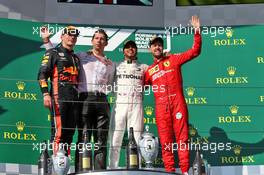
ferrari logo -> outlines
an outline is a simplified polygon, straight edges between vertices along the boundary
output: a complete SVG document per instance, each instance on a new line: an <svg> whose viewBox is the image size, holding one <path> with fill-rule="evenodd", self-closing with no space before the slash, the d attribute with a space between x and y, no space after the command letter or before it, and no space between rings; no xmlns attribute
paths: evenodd
<svg viewBox="0 0 264 175"><path fill-rule="evenodd" d="M165 67L169 67L170 66L170 62L168 61L166 61L163 63Z"/></svg>

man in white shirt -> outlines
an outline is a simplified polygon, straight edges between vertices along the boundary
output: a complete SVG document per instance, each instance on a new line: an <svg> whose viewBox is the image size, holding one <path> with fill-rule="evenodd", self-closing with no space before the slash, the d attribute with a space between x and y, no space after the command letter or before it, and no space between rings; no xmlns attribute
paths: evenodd
<svg viewBox="0 0 264 175"><path fill-rule="evenodd" d="M125 43L123 49L124 56L124 60L116 65L115 83L117 87L117 91L115 92L116 98L116 103L113 109L111 117L109 137L110 139L109 168L114 169L118 168L119 158L120 154L120 150L125 130L129 130L130 127L133 127L135 140L138 143L139 138L143 130L144 121L143 108L143 98L144 74L148 66L146 64L142 64L137 61L137 47L135 41L130 40Z"/></svg>

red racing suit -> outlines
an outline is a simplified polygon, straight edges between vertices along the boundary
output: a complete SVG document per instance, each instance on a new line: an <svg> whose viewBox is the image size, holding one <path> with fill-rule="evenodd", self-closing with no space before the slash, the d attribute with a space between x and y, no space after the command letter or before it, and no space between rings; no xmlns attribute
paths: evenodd
<svg viewBox="0 0 264 175"><path fill-rule="evenodd" d="M172 144L174 141L174 136L176 137L176 141L178 148L179 165L183 173L188 172L189 168L189 160L188 139L188 115L187 106L184 98L182 84L181 65L192 59L200 54L201 46L201 36L198 31L194 36L194 42L193 47L185 52L164 57L154 62L147 70L145 74L145 85L152 85L153 92L155 97L156 113L156 119L159 137L162 148L162 156L164 161L164 165L167 172L175 172L174 153L173 155ZM187 147L185 150L185 146Z"/></svg>

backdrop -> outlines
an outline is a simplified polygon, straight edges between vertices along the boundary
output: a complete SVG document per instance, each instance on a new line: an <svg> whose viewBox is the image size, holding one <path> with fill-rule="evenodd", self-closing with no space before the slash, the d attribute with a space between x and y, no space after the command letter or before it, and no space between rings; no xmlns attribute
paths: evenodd
<svg viewBox="0 0 264 175"><path fill-rule="evenodd" d="M203 149L204 156L211 165L217 166L228 165L259 165L264 164L263 114L264 92L263 70L264 62L263 45L264 37L263 32L264 26L253 26L224 27L211 28L203 27L202 35L203 39L202 52L200 56L183 66L184 92L189 109L190 133L190 143L200 143ZM37 74L44 51L41 47L42 43L39 34L39 29L42 23L0 19L1 56L0 67L0 157L1 163L37 164L39 153L37 145L50 138L49 112L43 106L42 96L38 87ZM185 51L192 46L193 34L186 34L188 29L168 28L164 29L150 28L129 28L106 26L99 26L104 28L110 36L109 44L106 48L106 55L114 61L119 61L123 59L122 49L124 41L131 39L136 41L139 49L138 57L140 62L150 65L153 60L147 48L148 40L154 35L159 35L165 39L165 48L172 53ZM156 128L153 94L145 95L144 102L144 117L145 125L150 125L150 131L157 135ZM97 26L82 25L78 26L81 32L75 51L84 51L91 48L91 37ZM51 39L52 43L59 43L60 30L65 25L49 24L49 28L54 33ZM155 167L161 167L163 162L160 155L155 163ZM123 149L121 161L121 166L125 164L125 155ZM111 95L109 99L110 103L114 104L115 98ZM194 150L191 155L193 161ZM221 32L214 33L217 30Z"/></svg>

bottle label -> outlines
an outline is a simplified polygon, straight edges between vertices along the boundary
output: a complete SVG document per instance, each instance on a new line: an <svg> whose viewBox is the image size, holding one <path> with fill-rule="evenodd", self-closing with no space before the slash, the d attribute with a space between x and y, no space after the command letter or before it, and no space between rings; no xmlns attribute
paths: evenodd
<svg viewBox="0 0 264 175"><path fill-rule="evenodd" d="M83 167L82 168L86 169L90 169L90 157L84 157L86 158L82 158L82 163Z"/></svg>
<svg viewBox="0 0 264 175"><path fill-rule="evenodd" d="M59 157L58 160L58 168L66 168L66 157Z"/></svg>
<svg viewBox="0 0 264 175"><path fill-rule="evenodd" d="M137 166L138 165L137 156L138 155L133 154L131 155L130 156L130 160L129 158L130 162L130 165L133 166Z"/></svg>
<svg viewBox="0 0 264 175"><path fill-rule="evenodd" d="M199 175L199 171L198 166L197 164L193 166L193 174L195 175Z"/></svg>
<svg viewBox="0 0 264 175"><path fill-rule="evenodd" d="M38 174L45 174L46 172L45 173L44 168L40 168L39 170L38 168Z"/></svg>

